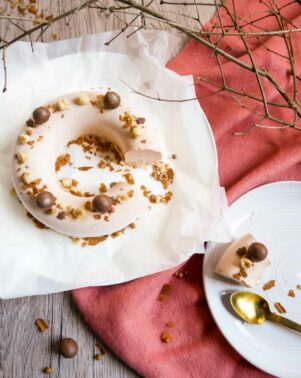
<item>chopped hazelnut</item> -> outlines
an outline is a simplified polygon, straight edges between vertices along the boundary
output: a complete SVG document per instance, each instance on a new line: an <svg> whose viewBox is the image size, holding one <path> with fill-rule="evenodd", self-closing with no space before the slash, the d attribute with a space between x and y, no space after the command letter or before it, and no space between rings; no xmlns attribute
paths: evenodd
<svg viewBox="0 0 301 378"><path fill-rule="evenodd" d="M18 136L18 140L19 144L26 144L29 140L29 136L26 134L21 134Z"/></svg>
<svg viewBox="0 0 301 378"><path fill-rule="evenodd" d="M36 321L36 325L39 331L41 332L45 332L49 328L47 323L46 323L44 319L37 319Z"/></svg>
<svg viewBox="0 0 301 378"><path fill-rule="evenodd" d="M77 209L73 209L72 214L73 217L76 218L82 218L85 214L85 210L82 208L75 208Z"/></svg>
<svg viewBox="0 0 301 378"><path fill-rule="evenodd" d="M61 99L60 101L59 99L55 105L55 109L58 111L63 111L68 109L68 107L64 100Z"/></svg>
<svg viewBox="0 0 301 378"><path fill-rule="evenodd" d="M263 290L265 290L265 291L270 289L274 287L276 282L275 280L271 280L269 281L262 286Z"/></svg>
<svg viewBox="0 0 301 378"><path fill-rule="evenodd" d="M289 290L288 292L288 296L293 297L295 297L295 293L294 290Z"/></svg>
<svg viewBox="0 0 301 378"><path fill-rule="evenodd" d="M64 188L69 189L72 187L72 179L68 178L64 178L60 180L61 183Z"/></svg>
<svg viewBox="0 0 301 378"><path fill-rule="evenodd" d="M76 101L76 104L80 105L80 106L88 104L90 101L90 100L88 96L89 95L83 94L80 95L80 96L76 98L75 103Z"/></svg>
<svg viewBox="0 0 301 378"><path fill-rule="evenodd" d="M43 370L44 373L47 374L51 374L52 372L52 368L50 367L45 367Z"/></svg>
<svg viewBox="0 0 301 378"><path fill-rule="evenodd" d="M252 261L249 259L245 257L242 257L240 261L241 268L246 269L248 269L252 267Z"/></svg>
<svg viewBox="0 0 301 378"><path fill-rule="evenodd" d="M278 302L274 304L274 305L276 309L280 314L285 313L286 313L286 309L281 305L282 304Z"/></svg>
<svg viewBox="0 0 301 378"><path fill-rule="evenodd" d="M175 323L171 321L170 321L166 323L166 327L170 328L174 328L175 327Z"/></svg>
<svg viewBox="0 0 301 378"><path fill-rule="evenodd" d="M142 135L142 129L137 127L134 127L131 131L133 137L136 138L137 138Z"/></svg>
<svg viewBox="0 0 301 378"><path fill-rule="evenodd" d="M25 184L29 184L34 181L33 177L29 174L31 173L26 173L28 172L24 173L22 176L22 179Z"/></svg>
<svg viewBox="0 0 301 378"><path fill-rule="evenodd" d="M168 332L162 332L160 337L162 342L167 343L171 341L172 337Z"/></svg>
<svg viewBox="0 0 301 378"><path fill-rule="evenodd" d="M17 159L20 163L24 163L27 159L27 154L21 151L20 151L16 153L16 157Z"/></svg>
<svg viewBox="0 0 301 378"><path fill-rule="evenodd" d="M101 110L105 109L104 108L104 95L98 95L96 101L94 103L96 106L97 107Z"/></svg>
<svg viewBox="0 0 301 378"><path fill-rule="evenodd" d="M159 294L159 300L162 301L164 300L166 296L171 294L172 290L172 286L169 284L164 284L161 289L160 293Z"/></svg>

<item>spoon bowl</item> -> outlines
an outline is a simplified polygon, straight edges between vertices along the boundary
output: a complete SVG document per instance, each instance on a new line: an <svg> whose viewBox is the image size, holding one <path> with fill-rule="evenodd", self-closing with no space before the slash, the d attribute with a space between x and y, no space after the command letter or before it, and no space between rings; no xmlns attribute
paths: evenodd
<svg viewBox="0 0 301 378"><path fill-rule="evenodd" d="M244 320L250 323L257 324L261 324L265 322L268 318L271 312L269 306L268 302L261 296L251 292L236 292L231 295L230 300L232 306L235 312Z"/></svg>
<svg viewBox="0 0 301 378"><path fill-rule="evenodd" d="M230 302L235 312L246 322L259 325L264 323L267 320L269 320L289 328L293 330L301 333L301 325L289 319L283 317L277 314L271 312L268 302L264 298L257 294L250 292L244 291L233 293L230 297Z"/></svg>

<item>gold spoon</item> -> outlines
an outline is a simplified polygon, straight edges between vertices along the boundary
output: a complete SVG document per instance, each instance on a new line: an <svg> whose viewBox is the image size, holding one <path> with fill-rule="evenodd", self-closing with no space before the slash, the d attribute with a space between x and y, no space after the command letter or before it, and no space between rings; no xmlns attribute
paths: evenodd
<svg viewBox="0 0 301 378"><path fill-rule="evenodd" d="M230 297L230 301L232 306L235 311L241 318L247 322L255 324L261 324L268 320L272 321L294 330L301 333L301 325L295 322L277 314L271 312L268 302L261 296L251 292L242 291L233 293Z"/></svg>

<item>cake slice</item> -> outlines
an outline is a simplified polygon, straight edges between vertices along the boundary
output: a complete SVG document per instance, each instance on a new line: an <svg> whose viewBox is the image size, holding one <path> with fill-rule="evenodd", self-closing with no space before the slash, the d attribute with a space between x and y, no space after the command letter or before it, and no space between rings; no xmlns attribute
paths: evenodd
<svg viewBox="0 0 301 378"><path fill-rule="evenodd" d="M218 274L235 281L248 287L255 287L259 282L268 266L272 264L268 256L268 251L265 245L256 241L253 235L249 234L246 234L234 242L228 247L220 258L216 266L215 271Z"/></svg>

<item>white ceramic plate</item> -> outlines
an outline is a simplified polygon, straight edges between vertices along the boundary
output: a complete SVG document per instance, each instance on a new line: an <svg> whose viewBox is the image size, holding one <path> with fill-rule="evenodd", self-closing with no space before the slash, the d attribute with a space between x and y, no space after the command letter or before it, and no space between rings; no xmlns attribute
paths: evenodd
<svg viewBox="0 0 301 378"><path fill-rule="evenodd" d="M272 311L275 311L274 303L279 302L287 309L286 317L301 323L301 291L296 288L296 284L301 284L301 182L280 182L262 186L247 193L231 205L229 213L233 238L237 238L248 232L252 233L257 239L268 247L272 265L266 272L258 287L251 290L265 297L269 302ZM301 377L301 335L269 322L259 326L246 323L234 316L229 307L229 293L240 290L249 290L215 274L214 269L219 257L227 245L223 244L210 243L207 248L204 261L203 272L206 296L212 315L223 334L233 347L246 359L254 365L266 372L279 377L292 378ZM276 287L263 292L262 285L272 279L276 279ZM290 288L295 291L296 297L292 298L287 295Z"/></svg>

